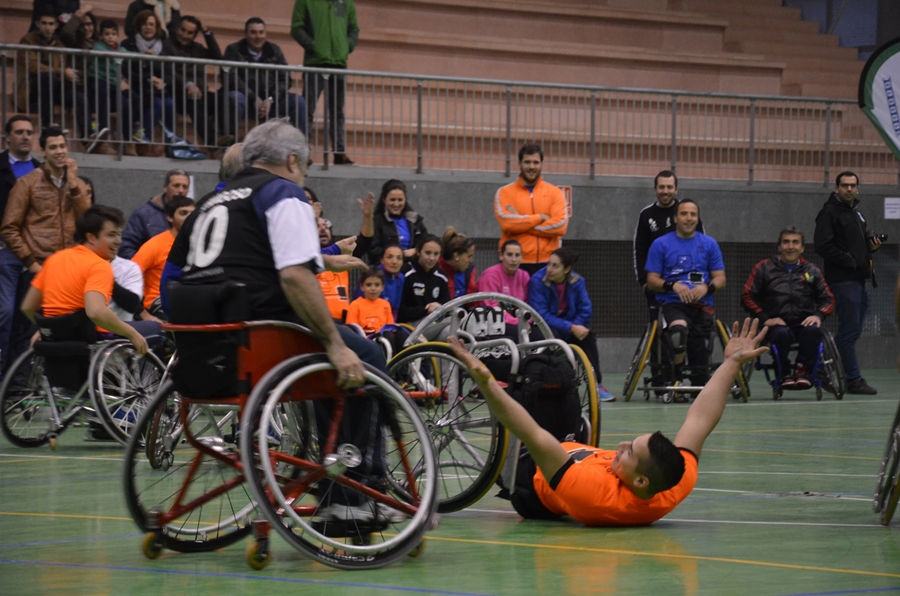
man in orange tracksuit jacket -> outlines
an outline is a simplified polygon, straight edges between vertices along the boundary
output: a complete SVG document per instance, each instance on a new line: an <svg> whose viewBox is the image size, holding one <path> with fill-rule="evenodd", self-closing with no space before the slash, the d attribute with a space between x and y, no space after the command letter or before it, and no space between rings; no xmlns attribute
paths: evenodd
<svg viewBox="0 0 900 596"><path fill-rule="evenodd" d="M567 231L568 211L563 191L540 178L543 156L542 148L535 144L524 144L519 152L520 175L515 182L500 188L495 195L494 213L502 232L499 246L510 240L516 240L521 244L523 257L520 267L532 275L546 265L552 252L561 247L561 239Z"/></svg>

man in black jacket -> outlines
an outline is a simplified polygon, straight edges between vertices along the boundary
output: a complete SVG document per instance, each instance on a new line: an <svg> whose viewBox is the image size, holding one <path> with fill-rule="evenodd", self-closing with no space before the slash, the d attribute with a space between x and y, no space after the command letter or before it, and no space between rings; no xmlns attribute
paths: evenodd
<svg viewBox="0 0 900 596"><path fill-rule="evenodd" d="M834 298L818 268L801 257L804 249L804 235L798 228L791 226L780 231L778 243L778 255L759 262L752 271L743 289L742 300L744 307L769 328L767 341L777 349L782 373L782 387L786 389L805 389L811 387L810 372L817 358L818 347L821 342L821 326L825 319L834 309ZM789 349L795 339L799 344L794 375L790 375Z"/></svg>
<svg viewBox="0 0 900 596"><path fill-rule="evenodd" d="M258 122L267 120L272 114L278 117L288 116L292 124L306 134L306 103L302 96L289 91L292 84L289 71L259 70L240 67L232 67L228 76L228 105L225 111L226 128L232 132L236 129L235 123L241 122L245 117L248 104L251 108L251 117ZM286 59L279 45L267 41L266 23L259 17L252 17L245 22L244 39L229 45L225 51L224 60L264 65L287 65Z"/></svg>
<svg viewBox="0 0 900 596"><path fill-rule="evenodd" d="M837 175L835 189L816 217L815 251L824 258L824 269L825 279L835 297L839 326L835 341L843 363L849 393L873 395L878 392L866 383L861 374L855 346L861 334L868 307L866 280L874 278L870 255L881 246L880 239L867 231L866 220L858 208L859 179L853 172L845 171Z"/></svg>
<svg viewBox="0 0 900 596"><path fill-rule="evenodd" d="M27 341L30 324L17 307L27 288L27 283L20 283L22 264L4 242L0 239L0 379L11 363L13 354L10 348ZM0 153L0 220L4 214L10 192L18 178L36 169L41 164L30 155L34 130L32 122L25 116L17 115L10 118L5 126L5 131L8 149Z"/></svg>

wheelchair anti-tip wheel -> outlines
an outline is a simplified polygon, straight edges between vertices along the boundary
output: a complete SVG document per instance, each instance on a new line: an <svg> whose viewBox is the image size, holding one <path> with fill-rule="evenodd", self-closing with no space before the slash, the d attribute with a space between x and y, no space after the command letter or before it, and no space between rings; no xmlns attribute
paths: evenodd
<svg viewBox="0 0 900 596"><path fill-rule="evenodd" d="M827 382L831 389L833 394L837 400L841 400L847 391L845 375L841 359L832 335L828 330L822 329L821 374Z"/></svg>

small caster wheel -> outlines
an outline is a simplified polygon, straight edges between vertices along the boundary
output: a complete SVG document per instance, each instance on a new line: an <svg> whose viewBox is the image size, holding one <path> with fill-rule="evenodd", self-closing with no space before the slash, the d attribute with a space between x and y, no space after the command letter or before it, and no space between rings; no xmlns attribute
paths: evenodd
<svg viewBox="0 0 900 596"><path fill-rule="evenodd" d="M160 467L163 472L168 471L174 461L174 455L170 452L169 452L162 456L160 463Z"/></svg>
<svg viewBox="0 0 900 596"><path fill-rule="evenodd" d="M163 551L163 547L157 532L148 532L142 540L141 545L142 553L149 559L154 560L158 558Z"/></svg>
<svg viewBox="0 0 900 596"><path fill-rule="evenodd" d="M779 386L778 388L773 388L773 400L779 400L779 399L782 395L782 390Z"/></svg>
<svg viewBox="0 0 900 596"><path fill-rule="evenodd" d="M410 550L408 554L409 557L416 558L420 556L424 551L426 547L426 538L424 536L417 546Z"/></svg>
<svg viewBox="0 0 900 596"><path fill-rule="evenodd" d="M268 566L272 558L269 550L268 539L263 539L256 541L251 541L246 550L246 559L249 566L255 570L261 570Z"/></svg>
<svg viewBox="0 0 900 596"><path fill-rule="evenodd" d="M817 401L821 401L822 399L823 392L821 387L816 387L816 397Z"/></svg>
<svg viewBox="0 0 900 596"><path fill-rule="evenodd" d="M58 445L58 435L52 434L48 437L48 442L51 450L54 451L57 449Z"/></svg>
<svg viewBox="0 0 900 596"><path fill-rule="evenodd" d="M661 398L662 402L668 404L673 402L674 396L674 392L672 391L666 391L668 392L663 393Z"/></svg>

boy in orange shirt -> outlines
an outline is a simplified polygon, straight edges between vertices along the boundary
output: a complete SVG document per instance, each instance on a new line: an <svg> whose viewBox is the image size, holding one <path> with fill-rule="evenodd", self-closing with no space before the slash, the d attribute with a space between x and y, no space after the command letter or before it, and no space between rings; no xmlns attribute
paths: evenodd
<svg viewBox="0 0 900 596"><path fill-rule="evenodd" d="M347 313L346 323L360 325L366 334L377 333L385 325L394 323L391 305L387 300L380 298L384 287L384 273L381 269L372 267L362 276L360 285L364 295L351 303Z"/></svg>
<svg viewBox="0 0 900 596"><path fill-rule="evenodd" d="M165 264L176 237L186 219L195 209L195 204L192 199L182 196L176 196L164 205L170 229L155 236L142 245L132 259L142 270L144 277L144 308L151 314L158 317L163 315L160 304L160 281Z"/></svg>

